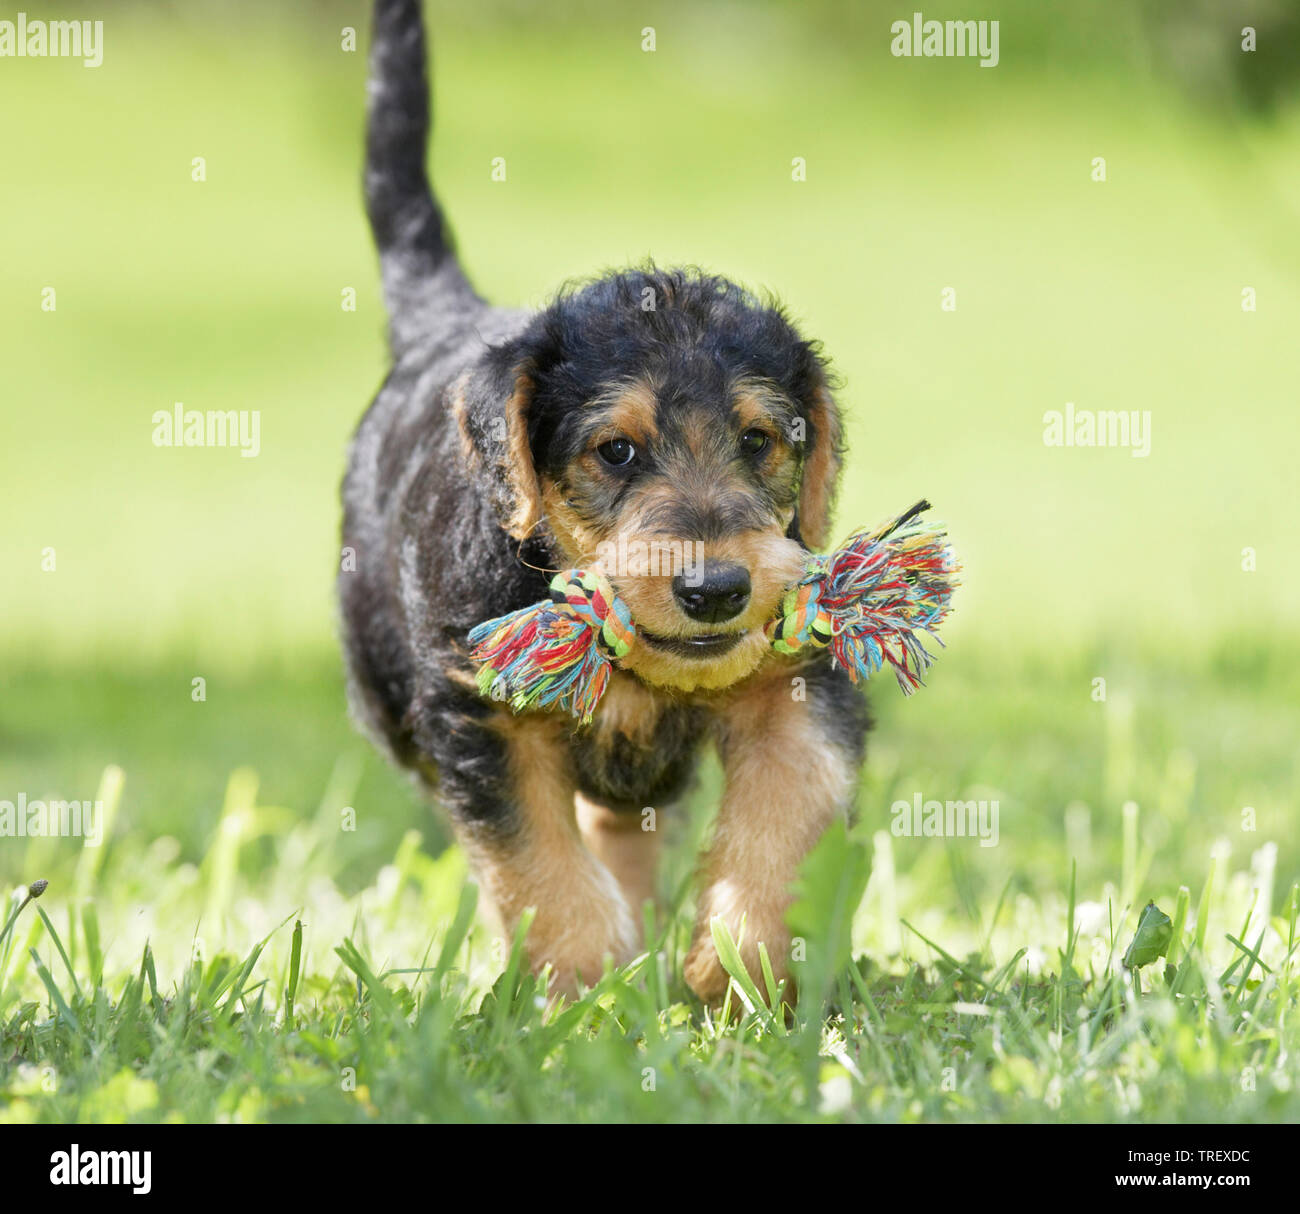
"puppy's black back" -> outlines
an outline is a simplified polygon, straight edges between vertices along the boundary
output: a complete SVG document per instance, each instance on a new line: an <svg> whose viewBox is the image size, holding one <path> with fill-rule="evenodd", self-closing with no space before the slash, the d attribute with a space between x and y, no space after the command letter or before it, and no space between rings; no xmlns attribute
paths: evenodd
<svg viewBox="0 0 1300 1214"><path fill-rule="evenodd" d="M523 326L524 317L490 307L474 292L457 263L447 227L430 188L425 167L429 112L423 28L417 0L379 0L375 7L364 177L367 210L379 254L394 365L354 436L343 486L343 552L338 584L353 713L397 758L430 776L429 762L442 766L447 736L465 740L466 726L489 711L470 691L447 676L470 626L500 611L502 596L521 605L544 595L546 578L518 560L518 547L502 534L481 469L467 461L456 419L451 414L448 390L462 372ZM485 741L477 778L490 786L496 749ZM474 746L461 746L447 760L475 766Z"/></svg>

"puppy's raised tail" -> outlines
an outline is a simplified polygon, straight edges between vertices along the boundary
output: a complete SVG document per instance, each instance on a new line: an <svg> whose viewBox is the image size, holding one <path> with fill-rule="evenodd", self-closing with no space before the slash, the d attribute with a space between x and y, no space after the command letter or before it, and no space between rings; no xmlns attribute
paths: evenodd
<svg viewBox="0 0 1300 1214"><path fill-rule="evenodd" d="M426 175L426 148L431 124L424 30L419 0L375 0L370 65L364 184L367 213L379 253L391 344L395 355L419 341L435 337L453 316L478 301L456 261L452 238Z"/></svg>

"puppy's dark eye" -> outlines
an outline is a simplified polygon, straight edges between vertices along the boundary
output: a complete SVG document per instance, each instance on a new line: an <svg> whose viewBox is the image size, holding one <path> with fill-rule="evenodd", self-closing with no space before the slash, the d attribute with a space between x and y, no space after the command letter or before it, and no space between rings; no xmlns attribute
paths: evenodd
<svg viewBox="0 0 1300 1214"><path fill-rule="evenodd" d="M740 449L746 456L757 456L766 450L769 444L769 436L763 431L755 428L751 428L743 433L740 439Z"/></svg>
<svg viewBox="0 0 1300 1214"><path fill-rule="evenodd" d="M622 467L631 464L637 455L635 446L627 439L619 437L597 446L597 453L606 464L616 467Z"/></svg>

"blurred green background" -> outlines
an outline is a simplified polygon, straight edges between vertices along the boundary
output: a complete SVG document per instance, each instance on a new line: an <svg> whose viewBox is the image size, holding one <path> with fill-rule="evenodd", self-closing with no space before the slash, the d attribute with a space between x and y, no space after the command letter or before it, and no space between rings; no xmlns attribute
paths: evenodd
<svg viewBox="0 0 1300 1214"><path fill-rule="evenodd" d="M923 5L926 18L999 18L1001 63L891 57L889 25L918 6L703 3L534 5L484 2L431 5L437 95L433 174L474 282L494 302L538 305L559 282L635 259L696 263L778 294L835 361L851 429L839 533L929 496L950 526L967 573L931 688L905 706L890 685L876 692L881 721L862 803L867 830L884 826L891 793L1001 795L1003 844L995 853L898 846L897 865L926 906L1063 886L1073 856L1094 898L1119 864L1120 804L1138 800L1152 882L1198 884L1212 843L1223 838L1244 875L1260 842L1277 841L1281 870L1294 877L1299 569L1295 553L1297 334L1300 329L1300 132L1295 9L1282 4ZM349 434L385 372L384 320L359 192L368 9L354 3L45 5L33 16L105 19L103 66L56 60L0 60L0 318L4 527L0 527L0 795L90 797L108 763L127 776L105 874L202 858L235 768L257 771L262 801L306 817L334 797L362 811L328 874L346 890L365 886L414 824L437 851L442 828L346 722L336 640L337 493ZM261 453L154 447L152 413L184 407L261 411ZM1152 452L1045 447L1042 414L1065 408L1151 411ZM54 876L75 863L76 841L2 842L0 879ZM276 844L260 838L241 857L253 889ZM1259 28L1257 53L1241 52L1242 25ZM1241 834L1241 807L1257 810L1258 834ZM356 52L340 49L345 26L358 29ZM1242 288L1257 291L1258 311L1242 312Z"/></svg>

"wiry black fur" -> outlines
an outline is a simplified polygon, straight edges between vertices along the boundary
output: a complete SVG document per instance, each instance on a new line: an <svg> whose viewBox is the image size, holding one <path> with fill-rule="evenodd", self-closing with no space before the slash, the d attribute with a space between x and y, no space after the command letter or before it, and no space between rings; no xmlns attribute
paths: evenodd
<svg viewBox="0 0 1300 1214"><path fill-rule="evenodd" d="M534 464L562 484L567 465L589 440L593 413L581 407L614 382L650 372L661 385L657 425L670 443L683 406L715 408L726 421L729 386L741 377L760 377L775 384L814 429L803 407L827 375L815 345L802 339L779 309L721 278L687 270L631 269L564 292L545 311L531 317L490 307L474 292L457 263L424 169L429 116L423 36L417 0L379 0L375 9L365 182L367 209L380 255L394 366L355 434L343 490L343 541L356 563L338 576L353 708L398 760L438 786L440 798L464 825L505 832L515 823L503 744L485 722L496 710L455 679L471 626L545 598L548 576L560 565L544 526L520 543L502 529L511 504L500 424L518 371L525 368L535 386L527 425ZM590 733L573 733L574 776L582 790L617 807L661 804L682 790L704 731L703 710L684 703L659 715L651 744L599 747ZM865 703L845 678L823 662L809 669L818 686L815 706L828 737L859 759L866 727ZM665 519L665 529L705 539L751 522L726 510L717 516ZM467 459L448 396L458 380L476 459ZM656 309L642 310L648 290Z"/></svg>
<svg viewBox="0 0 1300 1214"><path fill-rule="evenodd" d="M529 433L538 470L559 481L601 421L599 413L582 407L609 385L645 375L658 385L657 426L666 448L675 448L684 411L712 410L724 430L732 414L730 390L739 379L761 379L774 385L789 401L809 402L828 375L815 343L804 341L774 301L762 301L728 280L696 270L647 267L611 273L593 282L562 292L502 354L503 362L526 362L536 389L529 415ZM718 518L695 518L686 513L661 520L666 533L709 539L764 523L764 517L733 514ZM803 412L810 443L816 440L816 424ZM649 450L642 468L653 473L655 452ZM793 502L765 502L769 509Z"/></svg>

